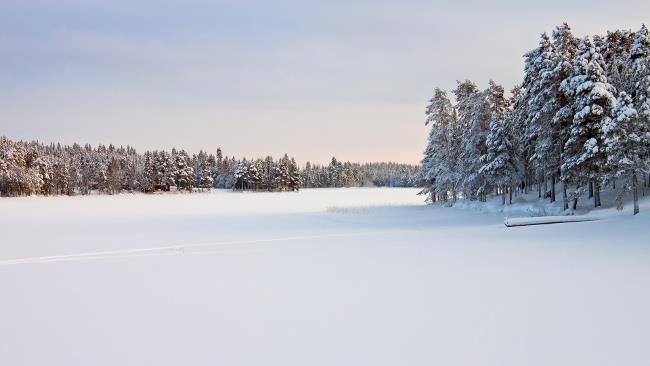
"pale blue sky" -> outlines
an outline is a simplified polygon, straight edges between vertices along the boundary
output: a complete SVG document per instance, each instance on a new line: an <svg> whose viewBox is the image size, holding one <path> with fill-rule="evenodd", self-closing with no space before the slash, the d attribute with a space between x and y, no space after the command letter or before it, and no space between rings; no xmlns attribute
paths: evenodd
<svg viewBox="0 0 650 366"><path fill-rule="evenodd" d="M146 1L128 0L97 1L67 0L60 1L0 0L0 133L13 138L49 141L130 144L139 149L182 147L194 152L202 149L213 152L219 144L227 154L252 157L288 152L299 159L326 162L331 155L355 161L386 160L418 162L427 136L422 117L424 106L435 86L452 89L456 79L470 78L484 87L491 78L509 88L521 79L522 53L536 46L539 34L566 20L578 35L603 33L608 29L638 29L650 13L650 1L550 1L527 4L517 1L243 1Z"/></svg>

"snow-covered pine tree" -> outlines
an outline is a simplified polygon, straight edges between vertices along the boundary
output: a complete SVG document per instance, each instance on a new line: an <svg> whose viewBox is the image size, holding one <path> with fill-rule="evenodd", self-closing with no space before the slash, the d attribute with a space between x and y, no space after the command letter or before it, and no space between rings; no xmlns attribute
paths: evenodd
<svg viewBox="0 0 650 366"><path fill-rule="evenodd" d="M555 167L559 161L558 151L555 147L557 140L557 132L552 120L560 106L561 94L558 90L561 76L557 75L561 68L557 68L561 63L555 48L545 32L540 41L536 58L530 68L531 74L527 74L526 80L532 79L527 91L528 99L527 109L528 113L526 124L528 128L527 135L530 142L530 158L531 164L535 169L540 182L539 189L544 181L544 195L550 198L551 202L555 201ZM547 184L550 180L551 185L550 192L547 188Z"/></svg>
<svg viewBox="0 0 650 366"><path fill-rule="evenodd" d="M458 122L462 130L461 141L459 148L459 160L458 169L460 169L462 180L462 190L465 198L484 200L484 196L477 195L479 188L483 185L482 178L477 174L480 167L480 158L486 151L485 141L489 127L489 112L486 106L485 97L485 93L479 92L477 86L472 82L467 80L463 82L458 82L457 88L453 92L457 101Z"/></svg>
<svg viewBox="0 0 650 366"><path fill-rule="evenodd" d="M631 48L634 41L634 33L627 30L617 30L612 32L608 32L604 41L604 46L601 51L606 67L606 75L609 82L619 91L625 91L630 96L633 88L630 82L631 80L631 66L629 61Z"/></svg>
<svg viewBox="0 0 650 366"><path fill-rule="evenodd" d="M540 180L543 180L544 172L544 167L543 160L535 154L535 150L537 145L539 130L536 122L539 118L539 110L541 107L535 103L541 102L544 98L537 98L542 89L541 81L542 81L541 73L551 69L552 63L548 56L553 48L549 37L546 33L542 33L540 39L538 47L528 52L524 56L524 78L522 84L522 94L514 104L514 112L516 117L517 125L520 126L522 133L522 153L526 160L527 172L530 180L537 179L538 193L540 198L542 197Z"/></svg>
<svg viewBox="0 0 650 366"><path fill-rule="evenodd" d="M198 179L198 187L202 189L206 189L208 190L212 188L214 183L213 174L209 161L207 159L199 162L199 168L197 173Z"/></svg>
<svg viewBox="0 0 650 366"><path fill-rule="evenodd" d="M484 160L487 154L487 146L486 142L490 127L490 121L494 113L497 117L502 119L508 104L502 87L490 80L489 87L482 92L475 93L470 100L469 113L462 137L463 146L461 150L461 158L466 168L467 176L464 182L465 190L471 194L476 196L480 201L485 201L487 195L494 187L491 186L485 175L480 172Z"/></svg>
<svg viewBox="0 0 650 366"><path fill-rule="evenodd" d="M107 169L107 186L109 194L119 193L122 188L123 175L121 166L120 161L116 156L110 158Z"/></svg>
<svg viewBox="0 0 650 366"><path fill-rule="evenodd" d="M616 104L616 90L607 80L604 69L604 61L601 54L597 51L589 37L585 37L581 42L574 63L573 70L569 77L562 82L561 89L573 103L571 109L574 113L570 129L570 133L565 145L562 163L562 180L575 184L577 188L574 194L574 209L576 208L577 200L585 186L591 181L594 185L594 207L600 206L600 183L603 173L602 169L606 161L605 148L602 133L602 127L610 122L612 112Z"/></svg>
<svg viewBox="0 0 650 366"><path fill-rule="evenodd" d="M60 156L55 159L53 168L55 189L57 194L72 195L73 193L73 187L71 181L69 165L70 167L71 163L67 156Z"/></svg>
<svg viewBox="0 0 650 366"><path fill-rule="evenodd" d="M512 138L513 149L519 161L520 175L520 182L518 183L523 193L528 193L532 180L531 171L529 161L529 150L526 144L526 126L527 108L519 106L524 103L524 91L521 86L517 85L512 88L510 97L511 109L507 115L509 121Z"/></svg>
<svg viewBox="0 0 650 366"><path fill-rule="evenodd" d="M259 160L249 162L248 169L248 177L250 188L255 191L258 190L262 181L261 165Z"/></svg>
<svg viewBox="0 0 650 366"><path fill-rule="evenodd" d="M300 174L299 169L296 162L294 158L292 157L289 162L289 190L294 191L299 191L301 184Z"/></svg>
<svg viewBox="0 0 650 366"><path fill-rule="evenodd" d="M330 188L331 187L340 187L340 164L336 158L332 157L331 161L328 168L329 174L329 179L328 179Z"/></svg>
<svg viewBox="0 0 650 366"><path fill-rule="evenodd" d="M220 147L218 147L216 151L216 165L217 169L221 169L222 168L223 160L223 155L222 151Z"/></svg>
<svg viewBox="0 0 650 366"><path fill-rule="evenodd" d="M249 176L248 171L248 163L245 158L243 160L237 163L235 167L234 174L235 183L232 189L239 190L246 190Z"/></svg>
<svg viewBox="0 0 650 366"><path fill-rule="evenodd" d="M618 209L623 209L624 192L632 190L634 199L634 214L639 213L638 194L638 179L639 173L648 171L648 163L644 156L650 148L650 129L647 124L641 123L631 97L624 92L620 92L617 105L613 111L611 119L606 120L602 128L607 155L607 164L609 172L608 179L623 179L623 185L619 189L616 200Z"/></svg>
<svg viewBox="0 0 650 366"><path fill-rule="evenodd" d="M455 186L453 177L453 173L456 168L454 156L457 149L454 148L457 141L452 141L453 135L452 129L455 128L455 110L445 90L437 88L434 91L434 95L430 100L425 112L426 117L425 124L431 127L424 158L421 163L422 169L422 178L424 186L422 193L429 194L432 202L436 202L436 199L447 200L448 192L453 192L451 196L455 196Z"/></svg>
<svg viewBox="0 0 650 366"><path fill-rule="evenodd" d="M273 191L276 189L274 180L275 164L271 156L267 156L264 160L262 164L261 174L262 176L262 188L268 191Z"/></svg>
<svg viewBox="0 0 650 366"><path fill-rule="evenodd" d="M146 151L144 155L144 164L142 176L140 180L141 185L141 189L145 192L151 192L154 190L155 180L155 175L156 175L154 166L153 155L150 151Z"/></svg>
<svg viewBox="0 0 650 366"><path fill-rule="evenodd" d="M548 106L556 113L552 118L552 139L555 153L550 153L550 162L549 167L554 173L552 177L559 173L560 178L570 175L562 173L564 149L570 133L570 127L572 123L575 110L573 109L575 101L561 89L562 82L570 76L574 70L574 61L578 47L579 40L571 34L571 29L567 23L564 23L560 26L556 27L552 35L553 39L554 55L554 68L550 76L553 86L549 95L552 95L552 101ZM562 188L563 194L563 206L565 210L568 208L568 184L564 179ZM553 186L551 191L551 195L553 202L555 199L555 179L552 179Z"/></svg>
<svg viewBox="0 0 650 366"><path fill-rule="evenodd" d="M175 157L174 162L174 166L172 171L173 179L176 185L178 190L192 191L195 175L194 169L191 165L189 155L184 151L179 151Z"/></svg>
<svg viewBox="0 0 650 366"><path fill-rule="evenodd" d="M631 74L631 95L633 99L634 106L638 113L638 123L644 125L650 130L650 121L650 37L646 26L642 25L641 29L637 32L630 52ZM641 155L646 162L650 162L650 149L648 149ZM648 183L650 186L650 172L646 172Z"/></svg>
<svg viewBox="0 0 650 366"><path fill-rule="evenodd" d="M486 187L495 187L500 191L502 198L502 204L506 203L506 193L510 192L510 204L512 200L513 187L521 180L521 164L514 143L515 139L512 129L512 116L506 108L509 104L508 100L505 98L503 88L490 81L488 101L489 99L493 111L491 116L490 129L486 140L487 148L486 154L481 157L482 166L479 170L479 174L485 176Z"/></svg>
<svg viewBox="0 0 650 366"><path fill-rule="evenodd" d="M310 188L314 187L315 183L314 184L313 173L311 167L311 162L307 161L305 164L305 168L301 171L301 180L304 188Z"/></svg>

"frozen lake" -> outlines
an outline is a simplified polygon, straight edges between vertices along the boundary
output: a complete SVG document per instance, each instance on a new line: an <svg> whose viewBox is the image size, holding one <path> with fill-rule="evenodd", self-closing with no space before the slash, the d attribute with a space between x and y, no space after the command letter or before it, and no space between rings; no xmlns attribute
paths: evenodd
<svg viewBox="0 0 650 366"><path fill-rule="evenodd" d="M637 217L614 215L600 221L569 224L506 228L501 213L426 206L416 189L327 189L285 193L214 193L0 199L0 363L8 365L512 365L645 365L650 357L650 255L648 200Z"/></svg>

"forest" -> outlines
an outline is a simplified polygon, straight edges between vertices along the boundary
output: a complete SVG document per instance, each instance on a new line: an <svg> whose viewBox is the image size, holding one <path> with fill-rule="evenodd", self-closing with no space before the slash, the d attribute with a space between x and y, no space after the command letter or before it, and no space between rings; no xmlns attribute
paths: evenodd
<svg viewBox="0 0 650 366"><path fill-rule="evenodd" d="M419 168L413 165L390 163L373 163L361 164L338 161L335 157L327 166L313 165L307 161L304 169L300 169L294 158L285 155L281 158L238 159L224 156L219 147L214 155L202 151L191 155L184 150L158 151L149 151L139 154L134 148L101 144L96 147L76 144L69 146L33 142L13 141L5 137L0 137L0 195L5 196L50 195L70 195L96 193L110 194L139 191L148 193L172 190L186 192L216 188L259 191L296 191L303 187L309 188L380 186L412 186L418 181Z"/></svg>
<svg viewBox="0 0 650 366"><path fill-rule="evenodd" d="M452 92L454 103L447 91L436 88L426 110L426 123L431 129L421 166L423 191L431 201L455 202L459 198L483 201L490 195L502 195L502 204L511 203L513 195L537 190L538 197L556 201L556 188L560 192L564 210L576 209L579 199L586 195L593 200L594 207L600 207L602 189L615 189L616 204L621 210L627 193L632 192L635 214L639 212L638 199L649 183L650 138L650 39L645 24L637 31L619 30L582 38L574 36L569 25L565 23L555 28L550 36L546 33L541 34L539 45L524 55L524 80L507 94L503 87L491 80L486 90L480 90L473 81L459 81Z"/></svg>

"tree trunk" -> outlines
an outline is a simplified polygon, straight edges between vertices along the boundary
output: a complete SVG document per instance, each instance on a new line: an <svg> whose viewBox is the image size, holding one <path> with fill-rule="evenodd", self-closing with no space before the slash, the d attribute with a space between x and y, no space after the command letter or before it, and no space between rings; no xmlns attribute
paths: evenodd
<svg viewBox="0 0 650 366"><path fill-rule="evenodd" d="M541 187L541 182L537 182L538 194L538 198L542 198Z"/></svg>
<svg viewBox="0 0 650 366"><path fill-rule="evenodd" d="M502 203L502 205L505 205L506 199L505 190L503 186L501 189Z"/></svg>
<svg viewBox="0 0 650 366"><path fill-rule="evenodd" d="M554 173L551 177L551 193L550 202L555 202L556 200L555 191L556 177Z"/></svg>
<svg viewBox="0 0 650 366"><path fill-rule="evenodd" d="M593 183L591 180L589 183L589 194L588 198L592 198L594 195L594 190Z"/></svg>
<svg viewBox="0 0 650 366"><path fill-rule="evenodd" d="M509 188L509 203L511 206L512 202L513 192L513 188L511 185Z"/></svg>
<svg viewBox="0 0 650 366"><path fill-rule="evenodd" d="M599 207L601 206L600 191L600 185L596 180L594 183L594 207Z"/></svg>
<svg viewBox="0 0 650 366"><path fill-rule="evenodd" d="M576 210L577 209L578 199L578 195L576 194L573 200L573 210ZM579 189L579 187L576 187L576 193Z"/></svg>
<svg viewBox="0 0 650 366"><path fill-rule="evenodd" d="M548 181L547 177L544 177L544 197L545 199L548 191Z"/></svg>
<svg viewBox="0 0 650 366"><path fill-rule="evenodd" d="M635 215L639 213L638 191L637 182L637 177L636 172L633 172L632 177L633 196L634 198L634 209L633 214Z"/></svg>
<svg viewBox="0 0 650 366"><path fill-rule="evenodd" d="M525 195L526 194L528 193L528 186L525 178L524 180L522 180L521 189Z"/></svg>
<svg viewBox="0 0 650 366"><path fill-rule="evenodd" d="M568 200L567 187L566 182L563 182L563 209L566 210L567 210L569 206L568 204Z"/></svg>

